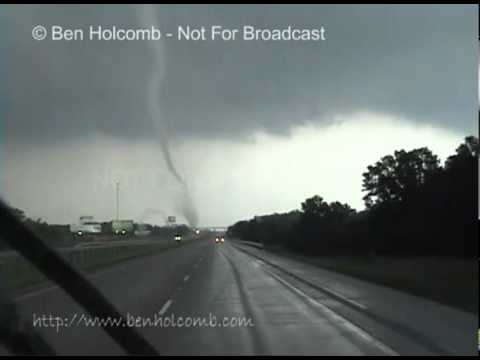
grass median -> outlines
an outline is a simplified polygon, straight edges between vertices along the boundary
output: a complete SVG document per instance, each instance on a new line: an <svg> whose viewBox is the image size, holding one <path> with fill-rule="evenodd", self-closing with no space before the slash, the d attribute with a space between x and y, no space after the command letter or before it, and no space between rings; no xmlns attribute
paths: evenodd
<svg viewBox="0 0 480 360"><path fill-rule="evenodd" d="M193 243L195 239L188 239L179 243L169 242L165 242L150 244L120 245L116 246L83 248L77 249L67 252L61 254L68 262L85 273L91 272L117 264L135 258L149 256L180 247ZM15 291L20 290L34 286L40 286L48 281L46 277L25 259L19 255L6 258L0 259L0 273L10 289Z"/></svg>
<svg viewBox="0 0 480 360"><path fill-rule="evenodd" d="M390 257L384 256L372 257L348 256L314 257L298 255L276 249L273 253L311 264L326 269L389 287L422 297L472 313L477 314L479 297L478 280L479 271L477 259L463 259L448 257Z"/></svg>

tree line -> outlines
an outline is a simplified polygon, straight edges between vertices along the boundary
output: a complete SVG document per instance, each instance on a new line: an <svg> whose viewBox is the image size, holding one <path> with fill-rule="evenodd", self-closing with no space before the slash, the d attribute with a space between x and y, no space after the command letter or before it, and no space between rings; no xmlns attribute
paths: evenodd
<svg viewBox="0 0 480 360"><path fill-rule="evenodd" d="M427 255L473 257L478 257L478 165L479 139L470 135L444 163L426 147L409 150L400 150L385 156L367 168L363 175L362 187L364 194L365 209L358 212L347 204L335 201L329 203L317 194L301 203L301 209L287 213L258 216L252 219L238 222L228 228L229 236L262 243L270 247L280 247L299 253L315 255L355 255L359 254L412 255Z"/></svg>

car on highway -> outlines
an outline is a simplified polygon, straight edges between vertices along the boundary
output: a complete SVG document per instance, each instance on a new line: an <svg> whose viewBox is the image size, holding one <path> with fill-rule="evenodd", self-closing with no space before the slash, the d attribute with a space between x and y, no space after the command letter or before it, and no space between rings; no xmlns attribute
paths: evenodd
<svg viewBox="0 0 480 360"><path fill-rule="evenodd" d="M175 234L174 236L174 240L177 242L181 242L182 240L182 235L180 234Z"/></svg>
<svg viewBox="0 0 480 360"><path fill-rule="evenodd" d="M225 240L224 236L216 236L215 241L215 243L219 244L223 244L225 241Z"/></svg>

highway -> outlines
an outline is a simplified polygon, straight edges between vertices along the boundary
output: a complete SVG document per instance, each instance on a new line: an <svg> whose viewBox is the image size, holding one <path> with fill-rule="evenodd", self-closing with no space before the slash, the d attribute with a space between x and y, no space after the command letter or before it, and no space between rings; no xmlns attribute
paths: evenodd
<svg viewBox="0 0 480 360"><path fill-rule="evenodd" d="M437 348L420 337L417 341L400 326L397 333L395 326L382 320L380 316L361 319L372 304L371 300L349 297L349 291L343 298L338 292L326 293L302 283L287 275L277 267L261 260L261 249L254 249L257 253L245 246L235 245L229 240L224 245L214 243L213 239L195 241L190 244L147 257L133 259L89 275L91 280L132 322L137 319L136 327L155 347L160 354L177 355L289 355L384 355L441 353L446 348ZM98 354L123 354L122 349L97 326L87 323L85 319L88 315L71 299L54 285L23 294L15 299L21 315L28 324L36 323L35 330L42 334L59 354L75 355ZM478 317L441 310L459 321L459 326L467 333L471 328L474 340ZM455 348L451 352L470 353L477 349L466 340L454 341ZM306 277L318 274L315 270L297 265ZM39 320L42 316L62 319L50 323L41 325ZM339 285L344 289L356 282L338 278ZM381 289L371 293L388 299L388 294ZM418 299L419 307L425 305ZM170 319L170 325L164 322Z"/></svg>

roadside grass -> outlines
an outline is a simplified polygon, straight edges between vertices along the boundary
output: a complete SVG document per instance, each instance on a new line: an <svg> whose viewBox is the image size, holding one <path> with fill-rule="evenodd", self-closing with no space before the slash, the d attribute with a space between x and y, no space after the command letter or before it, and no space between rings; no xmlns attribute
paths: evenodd
<svg viewBox="0 0 480 360"><path fill-rule="evenodd" d="M126 261L141 257L146 257L187 245L193 243L195 240L185 240L180 243L164 243L144 245L131 245L103 248L86 248L70 253L64 254L64 258L71 264L84 273L90 273ZM4 260L0 265L0 273L8 288L13 291L20 291L31 287L40 288L50 280L20 255Z"/></svg>
<svg viewBox="0 0 480 360"><path fill-rule="evenodd" d="M479 272L477 259L461 259L445 257L388 257L384 256L372 257L312 257L296 255L277 250L276 253L323 268L409 293L417 296L422 297L472 313L478 314L479 293L478 284L478 278Z"/></svg>

